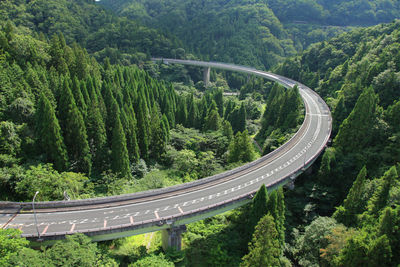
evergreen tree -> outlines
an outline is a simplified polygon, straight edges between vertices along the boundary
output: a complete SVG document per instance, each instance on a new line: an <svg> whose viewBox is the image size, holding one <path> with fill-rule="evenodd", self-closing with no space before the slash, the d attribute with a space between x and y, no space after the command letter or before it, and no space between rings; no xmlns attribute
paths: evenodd
<svg viewBox="0 0 400 267"><path fill-rule="evenodd" d="M127 147L129 155L130 162L134 163L138 162L138 161L140 157L139 152L139 148L137 140L136 131L137 133L137 123L135 113L132 107L125 104L124 107L123 112L121 112L121 116L122 124L124 125L125 129L125 134L127 142Z"/></svg>
<svg viewBox="0 0 400 267"><path fill-rule="evenodd" d="M36 112L36 132L37 142L40 148L40 151L46 155L46 159L48 162L52 162L57 170L62 171L66 169L68 165L68 159L66 150L61 133L61 129L60 127L53 108L50 102L43 93L40 96L40 98Z"/></svg>
<svg viewBox="0 0 400 267"><path fill-rule="evenodd" d="M343 121L348 115L347 109L345 105L345 100L344 96L341 96L332 113L333 122L332 125L333 126L332 131L332 136L336 136L336 135L338 132L339 127Z"/></svg>
<svg viewBox="0 0 400 267"><path fill-rule="evenodd" d="M224 114L224 119L227 120L228 120L228 119L231 114L231 113L235 108L235 104L230 98L229 100L226 107Z"/></svg>
<svg viewBox="0 0 400 267"><path fill-rule="evenodd" d="M227 138L230 143L233 138L233 131L230 123L228 122L230 121L224 120L222 124L222 129L223 135L227 137Z"/></svg>
<svg viewBox="0 0 400 267"><path fill-rule="evenodd" d="M195 127L196 122L198 119L198 110L195 100L194 102L194 98L193 94L191 94L187 102L188 110L187 123L187 127Z"/></svg>
<svg viewBox="0 0 400 267"><path fill-rule="evenodd" d="M285 218L284 217L284 211L285 207L284 204L284 200L282 188L278 188L280 189L271 192L268 198L267 204L267 208L268 212L274 219L275 224L278 235L279 243L283 246L285 242L284 235L285 230L284 227Z"/></svg>
<svg viewBox="0 0 400 267"><path fill-rule="evenodd" d="M82 116L77 107L75 101L68 84L68 79L65 79L60 97L59 110L59 115L62 119L62 128L65 142L70 160L72 161L72 169L77 172L83 172L90 175L91 169L91 156L88 142L86 128Z"/></svg>
<svg viewBox="0 0 400 267"><path fill-rule="evenodd" d="M268 211L268 207L267 205L268 201L268 197L267 190L264 184L263 184L257 192L254 198L253 198L250 212L249 223L248 227L249 235L250 236L252 235L255 227L261 218L266 215Z"/></svg>
<svg viewBox="0 0 400 267"><path fill-rule="evenodd" d="M106 170L108 155L107 143L107 139L105 125L103 119L101 115L96 93L92 92L93 97L89 107L88 113L87 124L88 137L90 148L91 154L93 158L93 166L95 170L98 174Z"/></svg>
<svg viewBox="0 0 400 267"><path fill-rule="evenodd" d="M68 71L68 67L65 60L64 55L65 40L64 39L62 35L62 34L58 35L53 35L52 40L51 38L49 52L51 59L49 62L49 65L54 67L58 72L62 74L66 74Z"/></svg>
<svg viewBox="0 0 400 267"><path fill-rule="evenodd" d="M288 129L293 128L297 125L298 112L300 104L300 96L299 91L297 85L290 89L286 90L286 91L283 97L283 100L280 107L278 118L276 122L275 126L280 128L284 130Z"/></svg>
<svg viewBox="0 0 400 267"><path fill-rule="evenodd" d="M74 99L76 104L84 119L86 119L87 115L87 105L86 105L84 97L81 91L81 88L80 83L77 77L75 76L72 81L72 86L71 90L74 96Z"/></svg>
<svg viewBox="0 0 400 267"><path fill-rule="evenodd" d="M272 216L268 214L261 218L256 226L251 243L249 245L249 253L242 258L243 261L240 266L252 267L253 266L281 266L280 260L281 250L279 242L279 236Z"/></svg>
<svg viewBox="0 0 400 267"><path fill-rule="evenodd" d="M363 199L363 196L365 188L365 183L367 172L365 165L360 171L348 194L346 199L344 201L342 206L338 207L336 211L333 216L337 221L346 225L347 226L352 226L356 224L357 220L357 215L363 213L366 203Z"/></svg>
<svg viewBox="0 0 400 267"><path fill-rule="evenodd" d="M137 124L137 136L140 153L141 157L146 160L148 159L149 153L149 120L150 116L144 98L143 93L140 93L139 96L138 105L137 103L138 108L134 110L136 111Z"/></svg>
<svg viewBox="0 0 400 267"><path fill-rule="evenodd" d="M182 126L187 126L187 120L188 114L187 107L186 103L185 98L180 98L180 100L178 101L176 117L176 123L179 124L184 125Z"/></svg>
<svg viewBox="0 0 400 267"><path fill-rule="evenodd" d="M166 137L166 141L167 143L170 139L170 126L166 115L164 114L163 113L162 120L162 125L164 133L164 136Z"/></svg>
<svg viewBox="0 0 400 267"><path fill-rule="evenodd" d="M221 119L220 119L217 106L214 100L212 100L212 102L207 113L207 115L204 120L204 124L203 129L205 131L211 130L212 131L217 131L221 126Z"/></svg>
<svg viewBox="0 0 400 267"><path fill-rule="evenodd" d="M386 206L389 196L389 192L392 185L394 181L398 176L397 173L396 166L393 166L387 171L381 179L380 184L369 201L368 202L368 213L372 215L377 215L380 210Z"/></svg>
<svg viewBox="0 0 400 267"><path fill-rule="evenodd" d="M399 205L394 209L391 207L387 207L383 210L378 226L378 236L385 235L388 237L393 255L393 262L399 262L400 258L400 206Z"/></svg>
<svg viewBox="0 0 400 267"><path fill-rule="evenodd" d="M255 156L255 153L253 145L246 129L243 133L238 132L233 139L230 144L228 150L228 162L239 162L237 161L248 162L254 160Z"/></svg>
<svg viewBox="0 0 400 267"><path fill-rule="evenodd" d="M220 117L223 117L224 113L223 96L223 91L220 89L213 94L213 97L216 104L218 111Z"/></svg>
<svg viewBox="0 0 400 267"><path fill-rule="evenodd" d="M278 119L278 117L281 105L280 104L282 97L285 91L283 87L278 84L274 84L274 85L269 94L266 103L266 108L263 114L261 121L261 128L258 134L257 138L264 140L274 128Z"/></svg>
<svg viewBox="0 0 400 267"><path fill-rule="evenodd" d="M344 120L334 141L335 146L339 147L345 152L355 152L360 150L367 146L371 141L373 136L372 131L374 127L376 117L375 114L377 106L377 98L371 86L370 88L365 89L358 99L356 104L353 110L348 117Z"/></svg>
<svg viewBox="0 0 400 267"><path fill-rule="evenodd" d="M128 151L126 145L126 139L120 120L118 115L115 120L115 125L113 129L112 143L111 164L112 171L116 174L121 178L130 178L131 176Z"/></svg>
<svg viewBox="0 0 400 267"><path fill-rule="evenodd" d="M231 122L233 130L236 132L240 131L241 132L245 131L246 127L246 110L244 102L242 102L238 112L235 112L234 121L234 123Z"/></svg>
<svg viewBox="0 0 400 267"><path fill-rule="evenodd" d="M166 148L166 144L167 138L165 135L166 130L164 129L163 128L162 122L160 119L161 115L158 110L157 106L154 106L153 111L151 118L151 127L150 152L150 156L154 159L158 161L165 152Z"/></svg>
<svg viewBox="0 0 400 267"><path fill-rule="evenodd" d="M277 192L277 208L278 214L277 212L277 217L275 220L275 222L279 236L280 244L281 244L281 248L283 248L285 243L285 203L283 189L281 186L276 192Z"/></svg>

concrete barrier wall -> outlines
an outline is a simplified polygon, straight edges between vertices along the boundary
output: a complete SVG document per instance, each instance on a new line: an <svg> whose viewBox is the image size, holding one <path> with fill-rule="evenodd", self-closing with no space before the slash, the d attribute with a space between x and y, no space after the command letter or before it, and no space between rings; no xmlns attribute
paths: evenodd
<svg viewBox="0 0 400 267"><path fill-rule="evenodd" d="M35 202L35 207L39 209L42 208L48 208L77 207L102 204L110 204L118 202L139 199L146 197L150 197L187 189L197 186L224 179L232 175L259 165L270 159L283 150L295 144L298 139L303 135L309 121L307 115L301 126L291 139L281 146L272 152L254 161L229 171L196 181L161 189L152 190L130 194L116 196L95 198L79 200L65 201ZM233 66L225 69L245 72L283 83L272 76L265 76L270 74L266 72L260 72L254 74L255 69L248 68L243 70L244 67ZM0 202L0 208L32 208L32 203L30 202ZM292 180L290 177L296 176L301 172L301 168L298 169L286 177L267 186L269 190L271 190ZM192 64L193 60L189 65L196 65L206 67L217 67L222 68L223 65L219 63L194 62L197 64ZM319 151L308 160L307 159L306 165L308 165L314 161L319 155L323 151L324 147L321 147ZM318 97L318 100L325 105L328 112L329 112L329 108L321 98L313 91L307 87L301 84L299 84L301 86L307 90L309 90ZM296 84L298 83L282 76L271 74L272 75L282 78L288 82L283 84L286 87L290 87L287 83ZM256 192L250 192L239 198L247 198ZM149 223L159 222L161 220L154 220L151 222L144 222L140 224L145 225ZM217 207L225 205L227 203L219 203L214 205ZM325 143L328 141L331 129L329 129L329 134ZM234 202L237 200L233 198L230 202ZM174 60L176 63L180 63L179 60Z"/></svg>

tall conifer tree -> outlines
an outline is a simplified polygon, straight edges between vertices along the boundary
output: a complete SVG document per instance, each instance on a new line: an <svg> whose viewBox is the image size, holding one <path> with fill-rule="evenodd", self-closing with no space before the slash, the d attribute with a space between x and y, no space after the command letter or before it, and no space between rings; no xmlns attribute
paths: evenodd
<svg viewBox="0 0 400 267"><path fill-rule="evenodd" d="M333 216L337 221L346 225L347 226L354 226L357 221L357 215L362 213L364 211L366 203L363 199L363 196L365 188L365 182L367 174L367 170L365 165L360 171L349 192L345 200L344 201L342 206L338 207L336 211Z"/></svg>
<svg viewBox="0 0 400 267"><path fill-rule="evenodd" d="M36 134L40 148L40 149L46 156L47 161L54 163L55 169L62 171L66 169L68 165L68 159L67 154L61 133L61 129L60 127L53 108L50 102L44 94L42 93L39 100L38 107L36 111Z"/></svg>
<svg viewBox="0 0 400 267"><path fill-rule="evenodd" d="M249 225L248 229L249 231L249 236L253 235L254 228L257 224L260 219L267 214L268 210L268 206L267 205L268 201L268 197L267 190L264 184L263 184L257 192L255 196L252 201L252 204L250 212Z"/></svg>
<svg viewBox="0 0 400 267"><path fill-rule="evenodd" d="M263 266L281 266L280 262L281 250L278 233L274 222L274 218L269 214L262 217L259 221L255 228L254 234L250 244L249 245L249 253L243 257L243 261L240 266L244 267Z"/></svg>
<svg viewBox="0 0 400 267"><path fill-rule="evenodd" d="M86 128L82 116L77 107L73 96L67 79L65 79L60 98L59 109L59 113L62 120L62 127L65 143L67 147L69 158L72 163L72 167L74 171L87 173L89 176L91 171L91 156L88 142Z"/></svg>
<svg viewBox="0 0 400 267"><path fill-rule="evenodd" d="M126 138L120 121L119 116L116 116L115 122L115 126L113 127L112 146L111 161L111 165L112 171L116 174L121 178L127 178L131 177L128 151L126 145Z"/></svg>

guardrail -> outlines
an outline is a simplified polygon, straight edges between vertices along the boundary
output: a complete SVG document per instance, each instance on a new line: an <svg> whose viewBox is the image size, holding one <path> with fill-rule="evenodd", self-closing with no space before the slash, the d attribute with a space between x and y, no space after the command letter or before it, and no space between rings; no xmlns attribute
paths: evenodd
<svg viewBox="0 0 400 267"><path fill-rule="evenodd" d="M297 141L304 133L310 120L310 116L305 116L303 123L295 134L284 144L270 153L254 161L229 171L199 180L166 188L116 196L86 199L82 200L39 202L35 202L35 207L39 209L42 208L60 208L67 207L80 209L78 207L104 204L109 204L113 206L118 202L126 201L161 195L199 186L220 180L222 182L225 178L265 163L276 154L297 143ZM220 209L237 202L247 199L257 191L252 191L235 198L196 210L189 211L179 215L144 221L140 221L130 224L116 226L105 228L100 228L82 231L89 235L95 235L103 233L107 233L107 231L115 231L141 228L145 228L155 224L159 225L166 221L171 220L178 221L202 212L210 211L214 209ZM309 91L318 96L318 101L324 105L329 115L329 108L323 100L313 91L309 88L290 79L274 74L258 71L254 73L255 69L239 67L234 69L238 71L249 73L279 82L286 87L291 87L289 83L293 85L297 84L304 89ZM280 185L285 184L295 178L301 172L304 166L301 166L282 179L266 185L269 191ZM0 202L0 208L30 208L33 204L30 202ZM304 163L309 166L322 152L325 147L322 147ZM64 236L70 232L62 232L58 233L44 234L43 237L50 236L58 237L56 236ZM329 138L331 130L331 124L329 124L329 131L324 142L325 145ZM35 235L24 235L24 237L31 238L35 237ZM284 81L280 80L276 77L282 78ZM211 63L213 65L222 63ZM327 118L331 121L331 117Z"/></svg>

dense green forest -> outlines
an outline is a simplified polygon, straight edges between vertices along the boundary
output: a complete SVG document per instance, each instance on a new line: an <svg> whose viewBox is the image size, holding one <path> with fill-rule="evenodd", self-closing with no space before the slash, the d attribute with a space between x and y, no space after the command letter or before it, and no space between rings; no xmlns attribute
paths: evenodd
<svg viewBox="0 0 400 267"><path fill-rule="evenodd" d="M6 0L0 2L0 18L2 25L10 19L17 26L38 35L38 39L43 39L39 35L50 37L61 32L68 44L77 43L102 62L104 58L108 57L112 63L118 62L124 65L143 62L151 55L157 55L166 57L175 55L174 50L180 47L180 42L172 36L167 36L159 31L146 27L135 21L118 17L100 7L90 0L76 0L72 1L62 0L52 0L28 1L20 0L14 1Z"/></svg>
<svg viewBox="0 0 400 267"><path fill-rule="evenodd" d="M288 34L270 8L261 1L183 1L101 1L101 3L112 8L122 15L139 20L148 25L174 34L185 44L189 51L208 60L237 63L262 68L268 68L280 61L283 57L295 54L295 49L293 43Z"/></svg>
<svg viewBox="0 0 400 267"><path fill-rule="evenodd" d="M205 9L214 9L218 10L222 5L226 5L226 7L252 5L260 5L269 7L280 21L285 22L304 22L345 26L348 25L371 25L379 23L389 22L399 17L399 2L391 0L380 0L376 1L364 0L346 1L342 0L338 1L318 0L291 0L287 1L279 0L235 1L218 1L218 5L213 1L197 1L197 6L195 1L187 1L186 4L182 1L167 1L147 0L143 1L131 0L100 0L101 3L112 8L122 14L135 17L146 20L163 16L167 16L166 10L177 10L177 15L191 19L198 11L194 7Z"/></svg>
<svg viewBox="0 0 400 267"><path fill-rule="evenodd" d="M290 90L260 79L213 71L207 89L202 81L201 70L191 67L154 64L147 61L151 55L170 57L226 61L266 68L301 82L316 90L330 106L333 117L332 143L314 165L312 171L299 177L294 190L279 189L270 193L262 186L250 204L226 213L188 225L188 230L183 236L183 251L162 250L159 233L96 243L83 235L74 235L51 246L33 250L25 239L19 237L19 230L0 230L0 266L379 266L398 266L400 262L400 73L400 21L367 28L357 28L337 36L339 32L350 30L331 26L365 25L391 21L400 13L398 1L275 1L100 1L119 15L115 15L90 0L12 1L0 1L0 200L30 201L35 191L40 189L39 200L63 200L65 190L72 199L128 193L164 187L203 178L241 165L273 150L288 140L302 122L304 110L297 88ZM295 57L296 50L300 51L315 41L323 41L314 44ZM237 91L239 96L225 96L230 91Z"/></svg>
<svg viewBox="0 0 400 267"><path fill-rule="evenodd" d="M399 73L400 69L399 32L400 21L389 24L361 29L340 36L329 41L316 44L299 56L288 60L276 68L276 71L305 83L313 88L326 99L332 110L333 118L333 146L327 149L322 157L318 170L310 177L299 182L300 188L287 195L289 208L287 224L305 230L304 232L293 231L290 254L294 261L303 266L320 265L343 266L374 266L378 265L395 266L399 263L399 186L400 159L398 138L399 132ZM314 239L313 235L319 235L318 240Z"/></svg>
<svg viewBox="0 0 400 267"><path fill-rule="evenodd" d="M100 4L104 5L120 15L140 21L146 25L171 33L178 37L183 43L188 52L195 54L206 60L210 60L248 65L268 69L284 58L304 49L312 43L325 40L337 34L347 30L347 26L371 25L391 21L400 15L399 1L384 0L380 1L330 1L316 0L288 1L268 0L246 1L242 0L228 1L193 1L125 0L101 0Z"/></svg>

